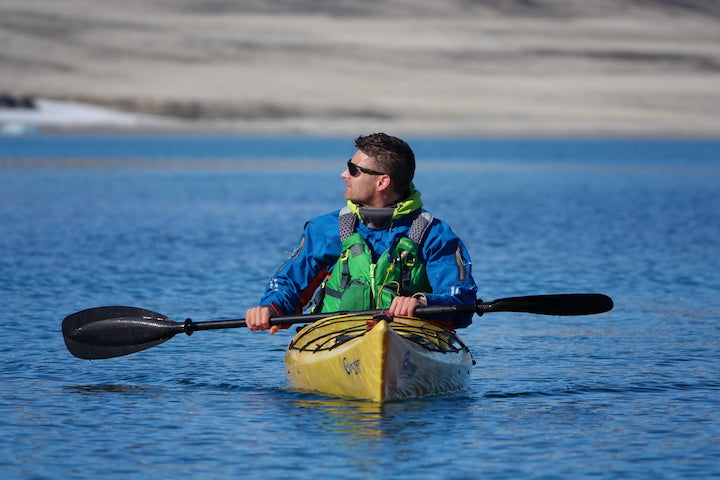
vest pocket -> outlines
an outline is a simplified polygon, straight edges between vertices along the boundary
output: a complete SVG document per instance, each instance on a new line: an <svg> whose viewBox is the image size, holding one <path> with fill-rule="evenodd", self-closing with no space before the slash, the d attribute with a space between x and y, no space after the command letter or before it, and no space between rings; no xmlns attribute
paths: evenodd
<svg viewBox="0 0 720 480"><path fill-rule="evenodd" d="M371 302L371 290L370 285L357 281L351 281L348 285L344 293L340 299L340 310L343 311L348 310L352 311L365 309Z"/></svg>

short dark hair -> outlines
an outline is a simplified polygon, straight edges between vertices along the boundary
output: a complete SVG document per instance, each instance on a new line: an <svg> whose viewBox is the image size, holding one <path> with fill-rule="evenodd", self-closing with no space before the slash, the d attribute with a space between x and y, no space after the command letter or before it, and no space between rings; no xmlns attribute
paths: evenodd
<svg viewBox="0 0 720 480"><path fill-rule="evenodd" d="M409 193L415 170L415 156L410 146L404 140L382 133L376 133L356 138L355 147L373 159L379 169L391 176L394 191L400 195L405 196Z"/></svg>

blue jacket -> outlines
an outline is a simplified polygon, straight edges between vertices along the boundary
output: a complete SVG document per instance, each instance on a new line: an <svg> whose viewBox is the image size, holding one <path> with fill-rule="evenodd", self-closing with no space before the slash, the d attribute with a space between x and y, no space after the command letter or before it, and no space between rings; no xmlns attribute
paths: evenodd
<svg viewBox="0 0 720 480"><path fill-rule="evenodd" d="M299 314L312 298L313 294L334 266L341 252L341 241L339 229L339 210L314 218L306 223L300 242L289 258L271 278L260 304L268 306L278 315ZM475 304L477 288L471 273L471 261L465 246L445 222L434 217L421 248L432 292L425 293L428 305ZM411 223L411 216L407 215L393 221L389 229L381 230L371 229L361 221L357 224L357 231L373 249L375 257L389 248L392 241L399 234L408 235ZM467 327L473 318L471 313L445 316L440 320L451 321L455 328Z"/></svg>

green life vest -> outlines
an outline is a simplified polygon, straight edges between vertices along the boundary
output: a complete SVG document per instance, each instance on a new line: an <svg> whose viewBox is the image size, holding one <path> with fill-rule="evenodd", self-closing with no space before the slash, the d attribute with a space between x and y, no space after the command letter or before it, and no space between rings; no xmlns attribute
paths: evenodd
<svg viewBox="0 0 720 480"><path fill-rule="evenodd" d="M340 211L339 223L342 243L341 254L330 276L323 286L323 295L320 307L320 312L351 311L385 308L389 307L395 296L410 296L415 293L431 291L424 263L421 262L420 247L433 218L431 214L420 209L412 213L415 217L407 236L402 236L395 239L388 250L380 255L377 262L373 262L372 251L366 242L356 230L358 218L357 214L347 207Z"/></svg>

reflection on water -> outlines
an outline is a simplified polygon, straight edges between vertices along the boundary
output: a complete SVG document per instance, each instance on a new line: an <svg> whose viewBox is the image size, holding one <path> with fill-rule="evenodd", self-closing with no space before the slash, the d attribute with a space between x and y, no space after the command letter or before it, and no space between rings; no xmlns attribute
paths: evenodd
<svg viewBox="0 0 720 480"><path fill-rule="evenodd" d="M385 430L384 419L384 413L387 406L379 403L363 401L356 401L336 399L322 399L302 398L293 400L291 404L301 410L310 410L323 429L330 433L346 435L355 440L370 440L382 438Z"/></svg>
<svg viewBox="0 0 720 480"><path fill-rule="evenodd" d="M93 385L73 385L66 387L69 391L75 391L81 393L86 393L90 394L95 393L127 393L140 392L144 393L158 390L158 387L150 386L151 387L132 385L106 384L97 384Z"/></svg>
<svg viewBox="0 0 720 480"><path fill-rule="evenodd" d="M447 395L381 403L369 401L339 399L299 392L295 392L295 397L288 403L298 409L300 418L312 417L324 431L339 435L344 438L350 438L349 443L356 441L368 441L394 438L400 435L415 436L417 426L424 425L431 428L435 425L440 426L443 416L447 414L462 415L463 410L471 407L473 401L465 394Z"/></svg>

